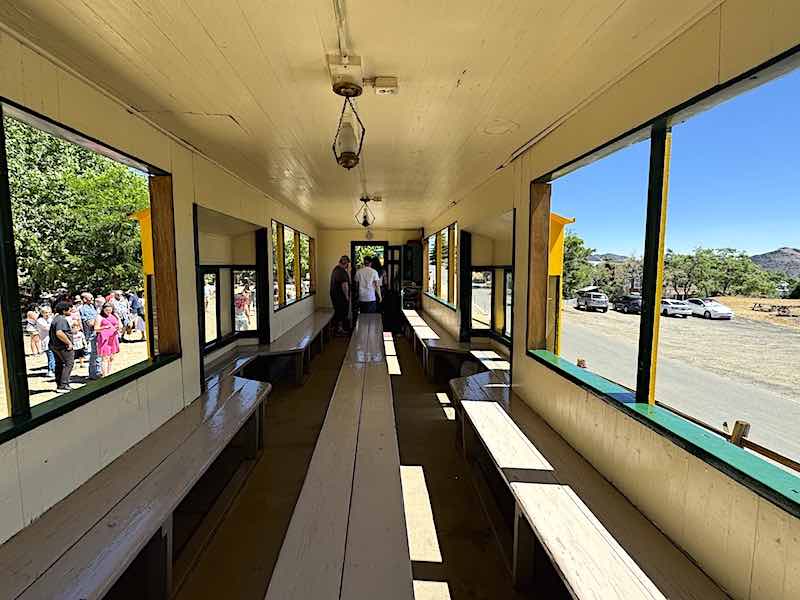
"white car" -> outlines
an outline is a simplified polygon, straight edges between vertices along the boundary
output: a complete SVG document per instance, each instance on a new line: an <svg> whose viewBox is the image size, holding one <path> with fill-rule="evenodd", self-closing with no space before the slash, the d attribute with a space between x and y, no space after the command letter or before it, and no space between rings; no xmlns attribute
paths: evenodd
<svg viewBox="0 0 800 600"><path fill-rule="evenodd" d="M661 304L661 314L664 316L679 316L685 318L693 314L693 309L686 301L667 299L662 299Z"/></svg>
<svg viewBox="0 0 800 600"><path fill-rule="evenodd" d="M691 308L693 316L699 316L708 319L732 319L734 315L733 311L728 307L712 298L698 299L700 298L691 298L686 301Z"/></svg>

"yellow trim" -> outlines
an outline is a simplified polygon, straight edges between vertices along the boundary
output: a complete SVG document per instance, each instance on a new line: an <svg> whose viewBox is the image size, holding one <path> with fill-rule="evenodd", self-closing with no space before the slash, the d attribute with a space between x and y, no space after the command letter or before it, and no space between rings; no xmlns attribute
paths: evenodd
<svg viewBox="0 0 800 600"><path fill-rule="evenodd" d="M317 281L316 272L316 247L314 238L308 235L309 243L309 262L308 260L310 275L310 291L315 293L316 289L316 279Z"/></svg>
<svg viewBox="0 0 800 600"><path fill-rule="evenodd" d="M435 295L441 299L441 270L442 254L441 247L442 249L441 230L435 234Z"/></svg>
<svg viewBox="0 0 800 600"><path fill-rule="evenodd" d="M666 131L664 157L661 210L659 228L658 259L658 264L654 305L652 346L650 370L650 377L648 395L648 404L655 405L655 396L656 376L658 357L658 348L660 327L661 303L663 287L663 268L665 248L666 221L669 183L669 172L671 153L671 130Z"/></svg>
<svg viewBox="0 0 800 600"><path fill-rule="evenodd" d="M5 394L6 410L7 408L6 416L10 416L12 412L10 389L8 383L8 374L6 358L5 336L0 336L0 359L2 362L0 365L0 370L2 370L2 383ZM0 315L0 330L4 330L4 325L1 312Z"/></svg>
<svg viewBox="0 0 800 600"><path fill-rule="evenodd" d="M575 219L562 216L556 213L551 212L550 217L548 269L548 278L554 276L558 276L558 288L555 292L554 298L559 302L559 311L563 311L563 282L565 226L574 223ZM560 314L556 313L557 325L557 329L555 333L555 346L553 350L554 354L560 355L561 328L563 320Z"/></svg>

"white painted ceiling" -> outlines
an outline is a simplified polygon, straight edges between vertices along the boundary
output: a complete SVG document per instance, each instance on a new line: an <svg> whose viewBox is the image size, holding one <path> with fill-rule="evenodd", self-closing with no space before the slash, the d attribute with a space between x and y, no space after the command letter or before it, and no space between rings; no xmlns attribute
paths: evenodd
<svg viewBox="0 0 800 600"><path fill-rule="evenodd" d="M362 57L365 76L388 75L400 78L400 95L380 98L367 89L357 102L368 132L363 160L368 192L384 196L383 204L374 205L378 227L417 228L488 177L515 149L552 127L720 3L712 0L345 0L351 52ZM332 0L3 0L0 4L1 21L168 130L277 199L299 208L324 227L352 227L361 189L358 173L345 171L334 162L330 148L342 102L331 91L325 56L338 48Z"/></svg>

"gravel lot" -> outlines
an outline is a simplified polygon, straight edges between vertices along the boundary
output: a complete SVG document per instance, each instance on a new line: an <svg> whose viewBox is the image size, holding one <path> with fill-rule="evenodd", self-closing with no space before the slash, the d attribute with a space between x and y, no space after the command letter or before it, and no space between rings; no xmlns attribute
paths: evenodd
<svg viewBox="0 0 800 600"><path fill-rule="evenodd" d="M674 359L711 372L763 386L797 400L797 391L800 387L800 329L788 327L742 317L742 312L738 312L732 321L707 320L693 317L683 318L661 318L659 341L659 356ZM563 314L564 322L581 326L594 334L637 344L640 316L610 311L604 314L580 311L566 304ZM586 356L588 361L591 370L591 356Z"/></svg>

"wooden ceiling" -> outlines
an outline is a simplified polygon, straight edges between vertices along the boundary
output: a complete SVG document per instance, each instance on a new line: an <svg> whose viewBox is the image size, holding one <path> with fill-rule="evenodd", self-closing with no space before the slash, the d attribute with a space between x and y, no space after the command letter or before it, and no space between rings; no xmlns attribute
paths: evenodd
<svg viewBox="0 0 800 600"><path fill-rule="evenodd" d="M550 0L348 0L345 5L351 52L362 57L365 76L397 76L401 85L399 96L375 96L368 87L357 103L367 129L363 163L368 192L385 200L374 208L378 227L417 228L484 180L521 145L554 127L720 3L708 0L580 0L557 2ZM0 5L0 21L82 73L155 122L274 197L296 206L323 227L352 227L361 189L358 174L336 165L330 150L342 102L331 90L325 56L338 48L332 0L319 0L4 0Z"/></svg>

